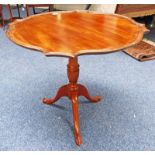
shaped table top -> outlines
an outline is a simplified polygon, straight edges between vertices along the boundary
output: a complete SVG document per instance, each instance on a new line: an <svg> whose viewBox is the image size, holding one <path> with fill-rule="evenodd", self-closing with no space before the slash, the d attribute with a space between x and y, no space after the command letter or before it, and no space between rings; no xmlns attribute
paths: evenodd
<svg viewBox="0 0 155 155"><path fill-rule="evenodd" d="M127 17L115 14L102 14L93 12L85 11L67 11L65 12L52 12L35 15L22 19L12 22L9 26L6 32L7 36L13 41L17 44L29 48L35 49L41 51L46 55L50 56L55 55L60 55L64 56L75 57L82 54L86 54L105 53L112 52L126 48L134 45L138 43L143 37L144 32L147 30L143 24L140 24L131 19Z"/></svg>

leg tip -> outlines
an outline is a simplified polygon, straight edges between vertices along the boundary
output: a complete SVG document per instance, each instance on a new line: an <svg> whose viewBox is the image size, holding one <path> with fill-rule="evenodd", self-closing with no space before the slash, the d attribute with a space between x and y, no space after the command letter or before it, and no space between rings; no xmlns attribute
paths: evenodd
<svg viewBox="0 0 155 155"><path fill-rule="evenodd" d="M93 100L94 103L98 102L103 98L100 96L96 96Z"/></svg>
<svg viewBox="0 0 155 155"><path fill-rule="evenodd" d="M96 96L96 98L97 102L101 100L103 98L100 96Z"/></svg>
<svg viewBox="0 0 155 155"><path fill-rule="evenodd" d="M82 144L82 140L81 137L79 137L75 139L76 144L79 146Z"/></svg>
<svg viewBox="0 0 155 155"><path fill-rule="evenodd" d="M52 104L51 100L47 98L43 98L42 102L45 104L49 104L48 105Z"/></svg>

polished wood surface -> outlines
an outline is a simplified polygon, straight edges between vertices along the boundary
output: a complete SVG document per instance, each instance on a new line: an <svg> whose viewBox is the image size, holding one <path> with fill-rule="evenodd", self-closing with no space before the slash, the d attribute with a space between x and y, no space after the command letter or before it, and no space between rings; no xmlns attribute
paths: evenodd
<svg viewBox="0 0 155 155"><path fill-rule="evenodd" d="M36 15L31 16L21 20L17 20L17 21L10 24L8 29L7 34L11 40L20 45L30 48L36 49L42 51L46 55L60 55L74 57L81 54L98 53L104 53L111 52L131 46L137 43L142 39L144 31L146 31L144 25L137 23L131 19L120 15L112 14L100 14L92 12L86 11L75 11L69 12L59 12L47 13Z"/></svg>
<svg viewBox="0 0 155 155"><path fill-rule="evenodd" d="M56 55L69 56L69 62L67 66L67 72L69 83L59 88L59 89L54 98L44 98L43 103L51 105L55 102L62 97L68 97L71 101L72 105L73 117L75 142L78 145L82 144L82 139L80 131L80 127L78 109L78 97L83 96L91 102L97 103L101 98L100 96L92 97L89 93L87 89L84 85L78 83L79 72L78 55L85 54L106 53L111 52L131 46L139 42L142 38L143 34L146 30L144 25L139 24L132 20L123 16L118 15L106 14L108 15L94 13L90 12L81 12L75 11L73 12L47 13L33 16L22 20L19 20L11 24L6 32L9 38L18 44L26 47L36 49L42 51L46 55Z"/></svg>
<svg viewBox="0 0 155 155"><path fill-rule="evenodd" d="M50 105L52 104L62 97L67 97L71 100L72 106L73 115L74 129L75 141L77 145L80 145L82 142L82 140L80 132L78 110L78 97L81 96L82 96L86 98L91 102L95 103L99 101L100 101L101 97L99 96L94 97L90 96L90 95L87 89L84 85L78 84L77 83L79 75L79 65L77 59L78 58L69 58L69 62L67 66L67 70L69 82L69 84L63 86L59 88L59 89L55 97L50 99L46 98L43 99L43 103Z"/></svg>

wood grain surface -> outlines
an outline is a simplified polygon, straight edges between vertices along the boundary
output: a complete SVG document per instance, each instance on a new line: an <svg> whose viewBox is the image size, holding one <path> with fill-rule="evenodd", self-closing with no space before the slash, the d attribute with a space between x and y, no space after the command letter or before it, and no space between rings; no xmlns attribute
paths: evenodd
<svg viewBox="0 0 155 155"><path fill-rule="evenodd" d="M106 53L116 51L133 45L137 43L141 40L146 29L143 25L139 24L128 18L120 15L108 14L99 14L92 12L84 12L74 11L70 12L57 12L34 15L21 20L16 21L10 24L6 32L9 38L16 43L25 47L31 48L42 51L46 55L56 55L69 56L69 62L67 66L67 72L69 83L60 87L54 98L44 98L42 102L49 105L53 104L62 97L67 97L71 100L73 116L74 130L75 141L77 145L82 145L82 139L80 131L80 127L78 111L78 97L83 96L91 102L95 103L101 100L101 96L96 96L94 97L90 95L87 89L84 85L77 83L79 75L79 67L78 60L77 56L81 54L102 53Z"/></svg>
<svg viewBox="0 0 155 155"><path fill-rule="evenodd" d="M13 41L18 44L25 47L35 49L41 51L46 55L59 55L73 57L83 54L100 53L104 53L111 52L126 48L130 46L134 45L140 41L143 37L143 35L146 30L145 26L141 24L137 23L133 20L124 16L119 15L115 14L101 14L93 12L87 11L68 11L66 12L53 12L40 14L31 16L11 23L8 28L6 32L7 36Z"/></svg>

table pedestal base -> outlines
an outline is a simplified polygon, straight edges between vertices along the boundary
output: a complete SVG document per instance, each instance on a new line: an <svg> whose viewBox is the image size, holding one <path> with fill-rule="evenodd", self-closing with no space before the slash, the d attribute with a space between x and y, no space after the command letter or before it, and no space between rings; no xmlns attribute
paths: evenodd
<svg viewBox="0 0 155 155"><path fill-rule="evenodd" d="M96 102L100 101L101 97L100 96L92 97L90 96L86 87L80 84L77 84L77 82L79 74L79 65L77 61L77 58L69 58L69 62L67 66L68 80L69 78L69 84L63 86L59 88L59 89L55 97L50 99L46 98L43 99L43 103L50 105L52 104L62 97L66 96L67 97L71 100L72 104L73 117L74 127L74 131L75 141L77 145L80 145L82 142L82 138L81 138L79 122L78 109L78 98L79 96L83 96L89 100L91 102Z"/></svg>

